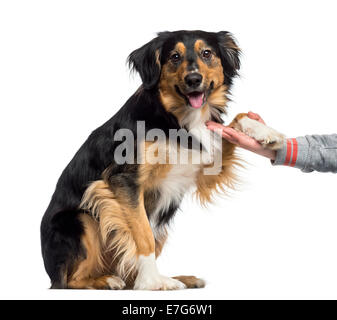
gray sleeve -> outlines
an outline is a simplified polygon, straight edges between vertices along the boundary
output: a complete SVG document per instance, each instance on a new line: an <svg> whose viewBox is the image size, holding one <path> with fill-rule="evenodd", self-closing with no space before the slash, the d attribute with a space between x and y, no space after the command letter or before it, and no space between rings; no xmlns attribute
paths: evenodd
<svg viewBox="0 0 337 320"><path fill-rule="evenodd" d="M337 173L337 134L333 134L331 135L314 135L295 138L297 139L287 139L282 148L277 151L276 158L272 165L286 165L295 167L300 169L304 172L310 172L314 171L325 172L330 172Z"/></svg>

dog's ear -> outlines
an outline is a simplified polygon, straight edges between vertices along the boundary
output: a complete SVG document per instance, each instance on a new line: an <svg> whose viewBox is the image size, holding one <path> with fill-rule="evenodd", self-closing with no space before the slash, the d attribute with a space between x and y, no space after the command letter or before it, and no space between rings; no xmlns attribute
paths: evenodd
<svg viewBox="0 0 337 320"><path fill-rule="evenodd" d="M233 37L229 32L225 31L221 31L217 33L218 44L223 68L224 71L225 81L227 80L228 84L231 84L231 79L238 74L236 73L240 68L240 54L241 50L236 43Z"/></svg>
<svg viewBox="0 0 337 320"><path fill-rule="evenodd" d="M158 36L146 44L131 53L128 58L128 62L130 69L138 72L142 80L144 89L151 89L155 87L159 81L161 72L161 61L160 63L162 45L164 40L163 33L159 33Z"/></svg>

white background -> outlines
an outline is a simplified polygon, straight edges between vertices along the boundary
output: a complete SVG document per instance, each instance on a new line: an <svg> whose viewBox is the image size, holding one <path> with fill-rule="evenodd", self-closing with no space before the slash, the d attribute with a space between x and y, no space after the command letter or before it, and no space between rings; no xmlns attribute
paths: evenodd
<svg viewBox="0 0 337 320"><path fill-rule="evenodd" d="M243 182L239 189L226 198L217 198L215 205L204 209L188 198L184 202L172 228L168 244L158 262L161 272L167 275L192 274L205 278L208 283L206 289L164 292L48 290L49 280L45 272L40 252L39 225L60 174L89 133L113 115L140 84L139 77L130 77L124 61L129 53L154 37L156 31L186 29L202 29L208 31L228 30L234 34L243 50L241 76L235 82L228 121L237 113L252 110L261 114L268 124L291 137L308 134L336 132L337 104L336 100L337 46L336 1L158 1L4 1L0 2L0 67L1 147L0 298L89 299L278 299L337 298L337 241L336 176L332 174L305 173L290 167L272 167L267 160L247 152L241 152L248 165L240 174Z"/></svg>

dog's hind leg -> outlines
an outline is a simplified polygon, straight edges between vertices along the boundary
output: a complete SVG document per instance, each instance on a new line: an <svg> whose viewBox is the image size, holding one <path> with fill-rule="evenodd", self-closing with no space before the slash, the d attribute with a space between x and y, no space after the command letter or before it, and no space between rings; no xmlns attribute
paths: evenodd
<svg viewBox="0 0 337 320"><path fill-rule="evenodd" d="M81 240L82 245L85 253L85 257L76 262L71 273L68 277L67 287L71 289L122 289L126 286L124 282L120 277L111 274L111 271L105 264L103 255L98 223L90 216L86 214L82 214L79 218L82 223L84 231Z"/></svg>
<svg viewBox="0 0 337 320"><path fill-rule="evenodd" d="M113 290L119 290L124 288L125 287L125 283L120 277L111 275L112 276L103 276L96 278L88 278L71 280L68 284L68 288L71 289L91 289L106 290L104 289Z"/></svg>
<svg viewBox="0 0 337 320"><path fill-rule="evenodd" d="M130 189L130 181L124 176L120 179L115 176L110 179L116 179L110 184L116 186L118 179L119 187L112 192L109 184L104 181L96 181L89 186L83 198L82 205L99 218L99 227L103 245L106 252L114 253L114 258L116 262L116 271L118 276L125 280L131 279L135 279L132 284L134 289L147 290L172 290L185 288L184 284L178 280L160 275L157 268L155 257L155 241L147 215L145 210L143 196L141 192L135 192L136 188ZM127 186L122 183L128 182Z"/></svg>

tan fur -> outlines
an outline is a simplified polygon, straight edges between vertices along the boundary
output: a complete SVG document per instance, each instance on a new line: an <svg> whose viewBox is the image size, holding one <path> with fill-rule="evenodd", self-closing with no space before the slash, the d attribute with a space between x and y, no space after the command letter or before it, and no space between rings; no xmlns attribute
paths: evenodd
<svg viewBox="0 0 337 320"><path fill-rule="evenodd" d="M117 261L117 272L122 278L126 278L136 267L136 259L138 255L148 255L155 251L155 246L151 228L148 221L144 207L142 196L140 197L138 205L136 208L127 205L127 198L121 199L113 193L106 182L100 180L93 183L87 190L83 198L82 207L92 212L95 217L99 217L99 229L102 239L103 249L106 252L113 252L113 261Z"/></svg>
<svg viewBox="0 0 337 320"><path fill-rule="evenodd" d="M240 130L242 128L239 125L238 121L243 118L249 115L246 113L241 113L237 115L236 116L229 125L229 127Z"/></svg>
<svg viewBox="0 0 337 320"><path fill-rule="evenodd" d="M84 233L81 240L85 250L85 258L77 263L72 274L68 277L68 288L79 289L89 288L96 289L110 289L110 287L106 280L108 278L113 279L113 276L100 276L108 270L104 262L98 223L90 215L82 214L80 219L84 228Z"/></svg>
<svg viewBox="0 0 337 320"><path fill-rule="evenodd" d="M208 98L208 104L215 107L220 108L224 111L226 110L224 108L227 104L228 100L227 96L228 94L228 90L227 86L223 85L221 85L212 91Z"/></svg>
<svg viewBox="0 0 337 320"><path fill-rule="evenodd" d="M149 142L144 142L144 152L147 156L146 158L142 155L145 163L139 166L139 178L138 182L142 189L143 193L147 190L156 188L159 184L166 176L171 168L172 164L169 164L169 151L166 144L155 143ZM154 161L151 155L154 155L157 159L159 163L151 164L156 161Z"/></svg>
<svg viewBox="0 0 337 320"><path fill-rule="evenodd" d="M194 44L194 48L195 52L199 54L202 50L209 49L206 46L205 42L203 40L199 39L197 40L196 40Z"/></svg>
<svg viewBox="0 0 337 320"><path fill-rule="evenodd" d="M197 177L197 190L196 194L202 205L212 202L215 194L222 193L226 193L227 188L234 189L235 185L238 180L237 176L235 173L235 167L241 166L240 159L234 154L235 146L223 140L222 145L223 151L222 155L222 159L221 172L216 175L205 175L201 169Z"/></svg>
<svg viewBox="0 0 337 320"><path fill-rule="evenodd" d="M125 284L119 277L113 276L100 276L102 277L95 278L73 279L72 280L68 282L68 288L73 289L95 289L99 290L112 289L123 289L125 285Z"/></svg>
<svg viewBox="0 0 337 320"><path fill-rule="evenodd" d="M178 52L180 55L184 56L186 52L186 48L184 44L185 43L179 42L178 42L175 47L174 51Z"/></svg>

